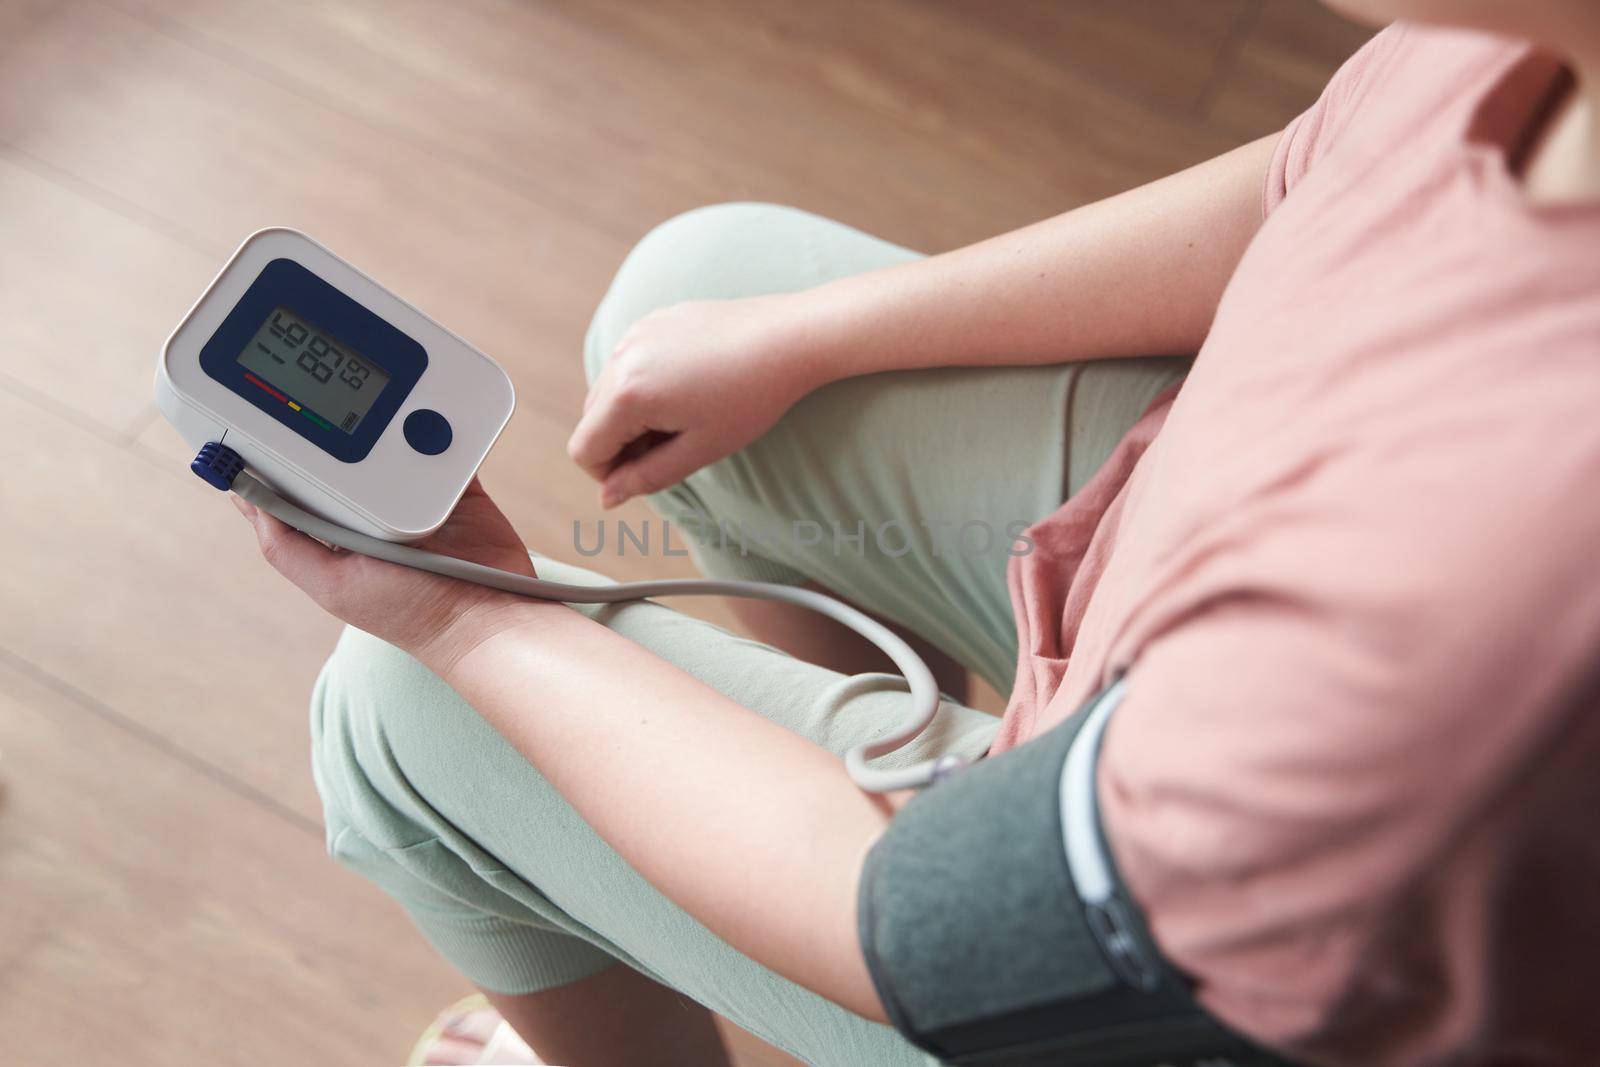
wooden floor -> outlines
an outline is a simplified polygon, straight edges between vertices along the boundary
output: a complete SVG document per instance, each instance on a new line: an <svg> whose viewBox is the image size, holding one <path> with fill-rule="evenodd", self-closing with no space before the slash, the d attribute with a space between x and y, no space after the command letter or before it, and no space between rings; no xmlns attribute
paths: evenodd
<svg viewBox="0 0 1600 1067"><path fill-rule="evenodd" d="M926 251L949 248L1151 179L1283 125L1365 35L1304 0L880 0L596 0L425 2L421 0L0 0L0 700L0 1061L121 1064L396 1063L434 1011L464 990L381 894L325 858L303 724L308 686L338 627L264 568L239 517L184 470L189 455L150 403L152 366L164 337L243 234L272 223L306 229L507 364L522 404L485 478L532 546L570 558L572 521L597 518L590 485L565 462L561 446L583 396L578 344L592 308L629 245L657 220L707 201L755 199L796 203ZM747 1038L736 1037L744 1064L790 1062ZM620 578L661 570L664 560L606 562Z"/></svg>

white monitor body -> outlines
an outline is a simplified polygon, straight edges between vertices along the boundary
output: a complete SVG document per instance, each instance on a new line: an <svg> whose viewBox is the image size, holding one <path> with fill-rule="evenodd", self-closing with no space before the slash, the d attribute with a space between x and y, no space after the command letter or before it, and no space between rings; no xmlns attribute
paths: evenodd
<svg viewBox="0 0 1600 1067"><path fill-rule="evenodd" d="M194 449L216 441L237 452L251 471L280 494L323 518L385 540L401 542L425 538L445 522L512 414L516 397L509 376L493 360L306 235L287 228L267 228L248 236L167 340L156 372L155 397L160 411Z"/></svg>

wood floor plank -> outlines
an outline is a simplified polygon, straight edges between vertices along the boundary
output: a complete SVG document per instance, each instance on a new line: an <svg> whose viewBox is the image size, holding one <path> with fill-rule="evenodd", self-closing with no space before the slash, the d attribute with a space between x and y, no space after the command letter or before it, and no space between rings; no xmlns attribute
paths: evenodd
<svg viewBox="0 0 1600 1067"><path fill-rule="evenodd" d="M1352 23L1319 4L1263 0L1252 25L1240 41L1229 69L1220 78L1206 115L1207 124L1245 140L1279 130L1314 101L1336 68L1374 33L1374 29Z"/></svg>
<svg viewBox="0 0 1600 1067"><path fill-rule="evenodd" d="M0 663L0 951L0 1021L7 1063L204 1064L208 1067L270 1063L399 1063L411 1039L441 1006L463 992L463 983L426 948L401 910L376 889L327 858L321 837L221 788L203 774L142 743L77 703Z"/></svg>
<svg viewBox="0 0 1600 1067"><path fill-rule="evenodd" d="M650 76L646 57L630 56L541 6L482 2L457 4L446 13L436 4L382 0L334 5L301 1L268 6L242 0L196 4L178 0L110 0L162 32L310 100L318 101L382 130L400 133L442 158L459 158L513 191L627 239L701 195L718 162L698 159L682 145L643 146L618 124L632 121L629 98ZM610 69L629 77L628 85L602 75Z"/></svg>
<svg viewBox="0 0 1600 1067"><path fill-rule="evenodd" d="M1236 23L1250 6L1250 0L1079 0L1067 4L1057 0L1014 0L977 9L965 0L913 0L920 6L934 6L945 13L950 35L1000 39L1029 53L1045 66L1068 71L1166 116L1188 120L1212 77L1216 61Z"/></svg>
<svg viewBox="0 0 1600 1067"><path fill-rule="evenodd" d="M523 193L563 208L629 239L668 214L715 199L777 199L857 222L913 247L946 248L1167 172L1226 146L1219 140L1131 101L1015 34L978 36L974 46L959 31L984 29L984 20L902 4L594 3L463 3L442 21L437 6L370 0L362 5L304 5L285 18L281 8L234 0L200 5L173 0L112 0L171 33L387 129L404 131L437 155L467 160ZM1209 42L1189 40L1182 70L1204 72ZM1136 65L1142 77L1162 81L1174 63ZM450 63L453 53L478 56L483 68L464 72ZM1176 18L1180 30L1226 20ZM1155 122L1159 136L1128 136ZM1031 158L1049 159L1048 165L1016 165Z"/></svg>
<svg viewBox="0 0 1600 1067"><path fill-rule="evenodd" d="M163 340L217 268L211 257L63 188L46 176L26 168L0 150L0 201L6 239L0 242L0 322L5 323L0 381L34 390L116 433L130 426L148 402L155 357Z"/></svg>
<svg viewBox="0 0 1600 1067"><path fill-rule="evenodd" d="M926 251L941 250L1046 216L1179 168L1228 147L1213 133L1171 120L1102 86L1098 80L1002 39L981 38L985 9L975 9L958 31L941 11L915 3L860 3L826 0L800 5L746 5L734 0L670 0L644 5L619 0L575 1L562 5L573 18L670 61L716 122L740 135L731 151L758 149L804 180L805 205ZM738 112L716 109L736 99L745 102ZM974 37L989 47L971 48Z"/></svg>

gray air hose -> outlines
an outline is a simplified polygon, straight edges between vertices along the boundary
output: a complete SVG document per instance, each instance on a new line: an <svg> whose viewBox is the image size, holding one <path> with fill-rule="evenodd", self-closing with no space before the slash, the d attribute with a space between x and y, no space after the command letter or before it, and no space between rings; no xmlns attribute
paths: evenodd
<svg viewBox="0 0 1600 1067"><path fill-rule="evenodd" d="M844 758L849 775L862 790L879 793L926 786L960 769L966 761L954 755L899 768L875 768L868 762L904 747L931 724L939 708L940 695L932 673L915 651L894 632L860 611L826 595L800 588L754 581L679 579L621 583L594 587L546 581L383 540L348 529L318 517L285 500L247 472L239 472L231 487L244 500L291 526L322 541L367 556L536 599L572 603L612 603L649 598L690 595L720 595L795 604L835 620L859 634L888 655L909 685L909 711L899 726L879 738L850 749Z"/></svg>

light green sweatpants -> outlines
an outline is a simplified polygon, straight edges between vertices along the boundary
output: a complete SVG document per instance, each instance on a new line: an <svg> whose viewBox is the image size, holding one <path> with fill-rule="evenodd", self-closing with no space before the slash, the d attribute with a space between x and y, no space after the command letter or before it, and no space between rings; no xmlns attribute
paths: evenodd
<svg viewBox="0 0 1600 1067"><path fill-rule="evenodd" d="M345 633L318 680L311 708L314 774L324 802L330 852L399 900L435 948L475 984L495 992L531 992L577 980L620 961L680 991L811 1064L921 1064L925 1058L891 1029L858 1018L738 954L653 889L608 847L547 783L451 689L409 656L353 628ZM1091 475L1153 398L1184 372L1182 361L1153 359L1030 368L885 373L839 382L808 396L763 439L654 498L708 574L788 582L815 581L929 639L1005 693L1010 686L1018 652L1004 574L1009 552L1027 550L1016 531L1053 510ZM631 322L653 309L689 299L726 298L797 289L913 258L913 253L813 215L770 205L734 204L691 211L651 231L631 253L595 315L584 354L591 380ZM840 676L652 602L579 609L764 715L839 754L902 714L903 682L890 675ZM952 751L976 758L986 750L997 723L989 715L947 702L935 726L897 759L918 760ZM539 574L560 581L605 581L580 568L539 557ZM539 713L539 693L527 694L530 715Z"/></svg>

